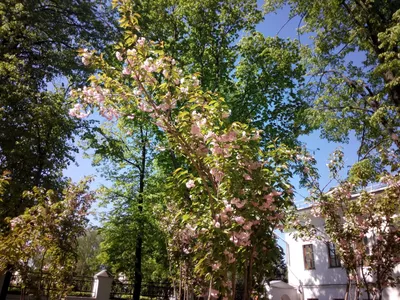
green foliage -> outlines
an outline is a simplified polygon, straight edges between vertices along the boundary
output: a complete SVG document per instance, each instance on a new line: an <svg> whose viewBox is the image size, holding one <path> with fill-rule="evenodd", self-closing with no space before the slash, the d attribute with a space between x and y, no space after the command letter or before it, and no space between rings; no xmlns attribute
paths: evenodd
<svg viewBox="0 0 400 300"><path fill-rule="evenodd" d="M280 0L269 0L264 4L269 12L285 4L290 6L292 15L300 16L304 25L300 28L301 32L313 34L311 46L304 56L311 79L306 88L306 93L313 105L309 112L309 121L312 125L321 127L323 136L333 141L347 141L350 133L354 133L361 144L357 155L362 159L381 154L392 146L399 148L400 71L399 28L400 5L399 1L360 1L350 0L342 1ZM357 57L361 58L361 63L352 61Z"/></svg>
<svg viewBox="0 0 400 300"><path fill-rule="evenodd" d="M257 2L253 0L237 0L221 1L213 0L189 2L182 0L145 0L143 1L133 1L129 4L132 11L140 15L138 20L140 28L139 35L155 41L162 41L166 53L175 58L180 66L190 73L200 72L202 80L202 86L204 90L219 91L228 91L233 81L230 75L235 66L235 62L239 55L236 44L240 32L254 30L256 24L262 20L262 13L257 8Z"/></svg>
<svg viewBox="0 0 400 300"><path fill-rule="evenodd" d="M249 122L255 127L263 130L263 136L268 140L276 140L287 145L295 145L298 136L308 131L305 121L304 111L307 107L304 96L300 91L304 86L305 69L301 63L298 41L285 40L277 37L264 37L261 33L255 32L239 41L239 48L240 58L234 72L234 77L236 81L236 90L231 98L227 98L232 111L232 119L243 122Z"/></svg>
<svg viewBox="0 0 400 300"><path fill-rule="evenodd" d="M35 205L29 199L21 197L23 191L28 190L35 186L40 186L47 189L53 189L57 192L61 191L64 185L62 178L62 171L73 158L76 147L70 143L73 139L73 134L78 127L78 122L67 115L68 109L62 94L42 92L32 98L12 99L12 103L2 97L0 100L3 104L0 110L0 136L1 144L0 157L1 163L0 172L8 171L11 181L5 188L4 197L0 205L0 217L2 221L8 216L16 216L24 212L25 208Z"/></svg>
<svg viewBox="0 0 400 300"><path fill-rule="evenodd" d="M103 1L53 1L8 0L0 2L0 145L0 172L7 171L12 179L6 189L4 200L0 205L0 218L2 223L5 217L15 217L34 204L28 199L21 197L23 191L30 190L35 186L51 189L60 194L65 183L62 177L62 170L72 161L76 148L73 144L73 138L82 124L68 116L66 96L68 89L52 89L50 83L55 80L63 80L67 77L76 82L82 82L86 76L81 64L76 58L76 51L80 47L93 45L102 48L115 33L112 15ZM0 224L3 231L4 224Z"/></svg>

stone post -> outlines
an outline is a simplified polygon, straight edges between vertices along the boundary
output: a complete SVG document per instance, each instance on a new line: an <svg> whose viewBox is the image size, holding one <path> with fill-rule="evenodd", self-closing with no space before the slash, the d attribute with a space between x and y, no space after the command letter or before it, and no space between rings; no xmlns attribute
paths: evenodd
<svg viewBox="0 0 400 300"><path fill-rule="evenodd" d="M113 279L112 275L105 270L104 270L94 275L94 282L92 294L93 295L91 296L97 300L109 300L110 298L110 294L112 286Z"/></svg>

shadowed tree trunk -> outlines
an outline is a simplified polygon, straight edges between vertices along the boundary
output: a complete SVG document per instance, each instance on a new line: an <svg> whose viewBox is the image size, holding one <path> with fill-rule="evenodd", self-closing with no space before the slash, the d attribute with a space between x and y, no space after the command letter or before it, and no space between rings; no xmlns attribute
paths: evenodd
<svg viewBox="0 0 400 300"><path fill-rule="evenodd" d="M136 239L135 260L134 286L133 300L139 300L141 291L142 281L142 253L143 235L144 225L141 216L143 209L143 196L145 181L146 155L146 136L143 131L143 127L140 127L141 141L142 144L141 159L139 182L138 209L140 214L138 222L138 234Z"/></svg>

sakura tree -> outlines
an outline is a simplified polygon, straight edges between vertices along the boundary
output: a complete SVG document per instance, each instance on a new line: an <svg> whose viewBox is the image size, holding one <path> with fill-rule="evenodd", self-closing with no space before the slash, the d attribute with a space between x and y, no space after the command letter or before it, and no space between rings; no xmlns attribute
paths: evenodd
<svg viewBox="0 0 400 300"><path fill-rule="evenodd" d="M21 216L5 219L9 226L9 231L0 234L0 271L8 270L10 267L20 275L23 287L39 300L45 291L50 299L59 299L65 296L70 287L71 277L75 266L77 251L77 238L85 234L85 229L88 221L87 216L93 197L92 193L88 192L87 179L77 184L69 184L64 190L62 196L50 190L46 190L36 187L32 190L24 193L24 199L33 201L36 205L28 209Z"/></svg>
<svg viewBox="0 0 400 300"><path fill-rule="evenodd" d="M263 296L266 270L276 257L277 251L273 230L283 229L287 210L293 207L293 189L289 181L292 174L291 164L300 162L298 152L283 145L276 146L272 140L266 148L260 148L260 132L245 124L229 122L230 109L218 93L204 92L201 88L201 74L187 74L179 68L174 58L164 55L162 44L147 40L134 34L140 31L136 15L132 13L125 1L114 1L122 17L120 23L125 31L124 42L115 45L115 59L84 48L81 52L82 62L98 71L90 79L90 85L74 91L70 95L78 101L69 113L79 118L83 118L96 111L109 120L121 118L131 119L138 115L146 114L148 118L167 138L166 149L185 161L171 176L167 210L162 213L164 226L170 237L170 253L180 274L181 295L188 295L194 286L196 294L211 298L235 299L235 285L238 278L244 281L244 300L256 295Z"/></svg>
<svg viewBox="0 0 400 300"><path fill-rule="evenodd" d="M346 299L359 299L365 291L368 299L382 299L383 289L387 287L394 286L399 282L399 278L395 276L394 269L399 262L400 244L400 233L399 229L400 223L399 207L400 191L400 178L398 174L392 174L385 172L375 174L376 178L385 186L377 191L369 192L365 189L358 189L365 185L369 176L376 171L368 161L362 161L354 165L350 171L350 176L345 180L341 179L340 172L344 165L343 160L344 156L342 151L338 150L333 153L328 164L333 178L339 184L328 193L321 190L316 182L312 183L313 192L312 196L314 216L323 218L325 222L324 234L316 232L320 236L334 243L346 270L348 278L348 283ZM391 161L394 164L397 160L395 155ZM354 287L354 294L351 294L352 287Z"/></svg>

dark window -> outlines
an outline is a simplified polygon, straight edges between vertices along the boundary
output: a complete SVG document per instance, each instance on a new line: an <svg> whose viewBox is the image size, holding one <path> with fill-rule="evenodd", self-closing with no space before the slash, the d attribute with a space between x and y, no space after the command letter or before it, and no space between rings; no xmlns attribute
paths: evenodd
<svg viewBox="0 0 400 300"><path fill-rule="evenodd" d="M335 245L331 242L327 242L328 257L329 263L329 267L333 268L341 266L340 259L336 251Z"/></svg>
<svg viewBox="0 0 400 300"><path fill-rule="evenodd" d="M311 244L307 244L309 245L303 245L303 255L305 268L306 270L315 269L314 255L313 252L313 245Z"/></svg>
<svg viewBox="0 0 400 300"><path fill-rule="evenodd" d="M318 298L307 298L307 300L318 300Z"/></svg>

